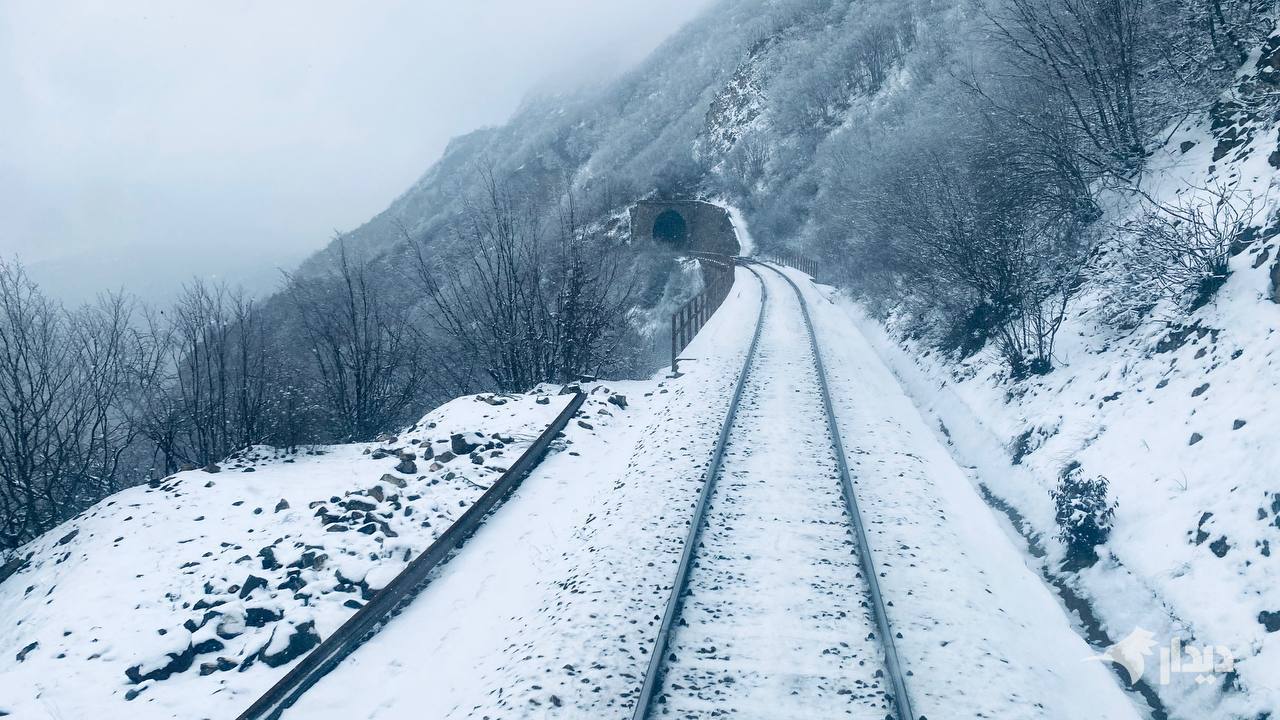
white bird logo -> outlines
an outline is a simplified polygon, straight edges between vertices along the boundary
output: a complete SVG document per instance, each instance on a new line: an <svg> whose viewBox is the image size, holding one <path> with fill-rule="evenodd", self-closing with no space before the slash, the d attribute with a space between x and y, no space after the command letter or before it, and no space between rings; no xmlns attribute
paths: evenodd
<svg viewBox="0 0 1280 720"><path fill-rule="evenodd" d="M1084 660L1113 662L1123 666L1129 677L1130 686L1136 683L1145 670L1145 657L1151 655L1156 644L1153 633L1137 626L1128 636L1110 646L1107 650L1100 654L1086 658Z"/></svg>

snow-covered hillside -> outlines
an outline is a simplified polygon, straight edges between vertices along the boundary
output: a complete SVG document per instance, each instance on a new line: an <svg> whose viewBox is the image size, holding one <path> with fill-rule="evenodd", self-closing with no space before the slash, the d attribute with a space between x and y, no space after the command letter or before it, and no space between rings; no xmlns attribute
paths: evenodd
<svg viewBox="0 0 1280 720"><path fill-rule="evenodd" d="M566 403L550 389L525 395L463 397L441 406L401 433L380 443L315 447L295 452L256 447L227 459L215 472L191 471L118 493L18 551L17 570L0 585L0 714L20 718L132 717L137 718L232 718L283 674L288 664L332 632L457 518L553 419ZM626 401L596 385L580 418L552 448L564 451L581 435L606 426Z"/></svg>
<svg viewBox="0 0 1280 720"><path fill-rule="evenodd" d="M1173 718L1263 718L1280 706L1280 544L1279 418L1273 409L1280 396L1280 305L1276 301L1275 259L1280 241L1280 154L1274 122L1240 111L1228 93L1213 111L1178 128L1155 154L1142 188L1156 203L1192 202L1203 189L1224 182L1257 199L1256 216L1260 230L1233 251L1228 280L1208 304L1190 313L1168 301L1151 309L1132 331L1118 331L1107 319L1113 312L1114 268L1103 255L1087 289L1072 306L1056 354L1062 366L1046 376L1011 382L993 347L958 364L915 341L898 342L900 327L887 333L853 304L846 305L932 418L936 430L970 468L972 480L986 490L994 507L1009 506L1047 573L1087 600L1110 641L1122 640L1137 628L1152 632L1160 647L1152 648L1145 677ZM1077 465L1083 475L1105 477L1118 504L1113 532L1100 562L1077 573L1060 571L1063 556L1051 493L1062 474ZM1167 683L1159 678L1158 652L1176 639L1185 645L1225 647L1234 658L1234 670L1202 683L1196 673L1173 673ZM1136 194L1109 195L1109 221L1118 225L1139 210ZM1274 72L1272 60L1255 52L1241 73L1241 83Z"/></svg>

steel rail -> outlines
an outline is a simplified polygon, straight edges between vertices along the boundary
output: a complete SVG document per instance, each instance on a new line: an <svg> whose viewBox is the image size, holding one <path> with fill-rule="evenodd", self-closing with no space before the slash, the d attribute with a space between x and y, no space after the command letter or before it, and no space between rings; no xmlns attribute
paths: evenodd
<svg viewBox="0 0 1280 720"><path fill-rule="evenodd" d="M353 615L239 716L236 720L276 720L307 691L373 635L428 584L431 572L445 561L475 533L492 510L512 493L545 456L551 443L583 405L587 395L579 391L526 451L447 529L384 588L376 593L370 601Z"/></svg>
<svg viewBox="0 0 1280 720"><path fill-rule="evenodd" d="M710 497L714 489L730 434L749 373L752 366L763 330L768 291L762 276L752 268L746 267L760 281L761 297L756 326L746 357L737 379L734 391L705 475L704 483L697 500L670 594L667 600L655 643L632 714L633 720L642 720L647 717L655 695L663 677L663 668L675 621L679 615L692 566L692 560L705 519Z"/></svg>
<svg viewBox="0 0 1280 720"><path fill-rule="evenodd" d="M778 274L791 286L799 302L806 324L815 360L815 364L830 433L835 451L846 507L859 549L860 563L867 580L869 596L872 602L873 614L885 653L884 665L893 689L893 698L900 720L915 720L905 682L904 675L891 630L868 539L854 490L837 420L829 390L827 378L814 324L804 294L793 279L777 268L765 263L759 263L764 267Z"/></svg>

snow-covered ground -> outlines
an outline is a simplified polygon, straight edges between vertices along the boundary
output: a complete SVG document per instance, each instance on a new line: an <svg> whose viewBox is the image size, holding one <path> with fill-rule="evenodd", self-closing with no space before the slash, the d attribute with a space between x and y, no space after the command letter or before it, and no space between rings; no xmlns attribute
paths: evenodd
<svg viewBox="0 0 1280 720"><path fill-rule="evenodd" d="M374 640L363 646L284 715L288 718L623 717L638 687L661 609L691 512L732 387L754 328L760 293L749 275L741 271L729 298L681 357L683 376L627 385L628 408L608 429L577 441L573 451L550 458L479 532L437 580Z"/></svg>
<svg viewBox="0 0 1280 720"><path fill-rule="evenodd" d="M30 562L0 585L0 714L18 718L225 718L235 716L285 672L289 663L337 627L452 522L560 411L566 401L552 394L534 393L525 396L465 396L436 409L407 431L382 443L320 447L295 454L257 447L228 460L217 473L191 471L116 494L20 551ZM594 426L604 426L620 408L608 402L609 392L595 392L584 409ZM571 423L563 449L591 432ZM415 453L414 468L402 465L397 450Z"/></svg>

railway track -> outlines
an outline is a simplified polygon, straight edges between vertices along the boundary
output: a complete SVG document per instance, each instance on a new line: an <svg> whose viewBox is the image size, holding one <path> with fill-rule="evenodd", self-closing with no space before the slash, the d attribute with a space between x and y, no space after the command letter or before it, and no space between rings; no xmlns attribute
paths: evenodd
<svg viewBox="0 0 1280 720"><path fill-rule="evenodd" d="M793 718L838 717L914 720L834 416L817 339L802 292L789 277L768 265L747 266L763 287L757 330L742 370L712 458L634 710L633 720L664 716L681 718L728 717Z"/></svg>

